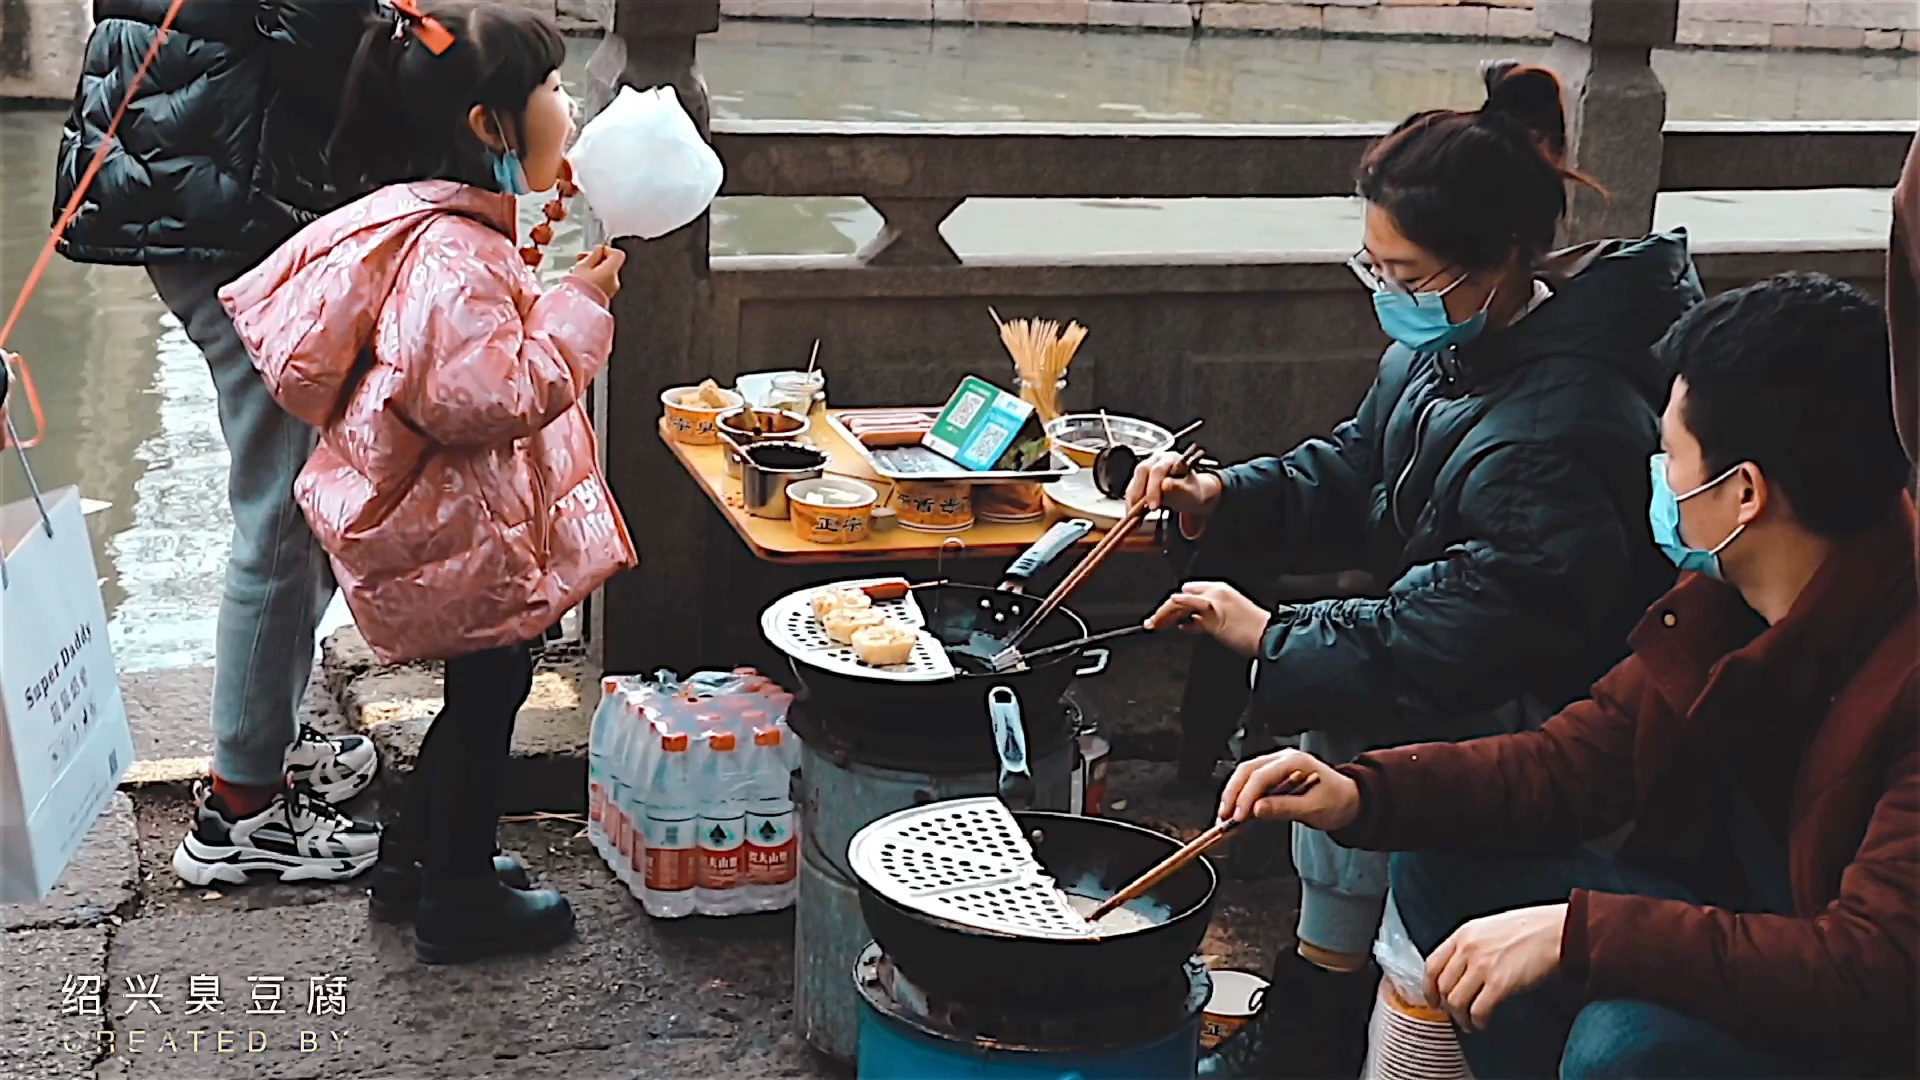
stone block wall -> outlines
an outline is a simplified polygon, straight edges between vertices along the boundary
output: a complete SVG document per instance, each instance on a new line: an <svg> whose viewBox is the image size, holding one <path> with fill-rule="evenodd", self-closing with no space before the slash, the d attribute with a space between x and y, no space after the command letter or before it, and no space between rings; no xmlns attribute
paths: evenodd
<svg viewBox="0 0 1920 1080"><path fill-rule="evenodd" d="M1541 40L1548 37L1535 26L1532 0L720 0L726 17L933 23L989 23L1178 31L1324 34L1329 36ZM1920 52L1920 0L1681 0L1678 40L1680 45L1713 47Z"/></svg>

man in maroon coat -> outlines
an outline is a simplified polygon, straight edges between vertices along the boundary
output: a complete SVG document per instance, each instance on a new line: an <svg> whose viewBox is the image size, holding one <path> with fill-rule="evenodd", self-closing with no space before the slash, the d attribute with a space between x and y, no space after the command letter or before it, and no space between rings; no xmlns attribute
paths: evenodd
<svg viewBox="0 0 1920 1080"><path fill-rule="evenodd" d="M1537 732L1377 751L1337 770L1295 750L1242 764L1224 793L1221 815L1301 821L1352 847L1394 851L1391 892L1412 938L1427 956L1427 996L1454 1018L1476 1077L1916 1075L1916 975L1920 967L1920 621L1916 617L1914 507L1902 494L1909 470L1891 419L1888 337L1881 310L1858 290L1820 275L1794 274L1719 296L1684 316L1659 347L1677 374L1662 424L1664 453L1652 462L1654 537L1686 573L1631 634L1631 656ZM1268 797L1283 777L1305 768L1322 778L1302 795Z"/></svg>

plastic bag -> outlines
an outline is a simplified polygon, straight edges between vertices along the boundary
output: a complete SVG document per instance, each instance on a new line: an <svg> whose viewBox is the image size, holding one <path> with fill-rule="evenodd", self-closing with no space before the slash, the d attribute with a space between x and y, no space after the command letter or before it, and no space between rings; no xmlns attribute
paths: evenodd
<svg viewBox="0 0 1920 1080"><path fill-rule="evenodd" d="M719 191L724 175L722 163L680 104L671 85L641 91L624 86L608 106L588 122L569 155L574 179L610 238L634 236L652 240L684 227L705 212Z"/></svg>
<svg viewBox="0 0 1920 1080"><path fill-rule="evenodd" d="M1409 937L1391 895L1373 949L1374 958L1403 1001L1416 1004L1426 1004L1426 961Z"/></svg>

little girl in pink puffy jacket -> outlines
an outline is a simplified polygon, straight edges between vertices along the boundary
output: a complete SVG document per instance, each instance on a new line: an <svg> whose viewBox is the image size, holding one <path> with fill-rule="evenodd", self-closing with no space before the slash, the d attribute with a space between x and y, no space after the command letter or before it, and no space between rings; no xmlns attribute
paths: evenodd
<svg viewBox="0 0 1920 1080"><path fill-rule="evenodd" d="M558 73L566 45L551 20L511 4L437 6L426 13L404 0L362 38L331 156L343 187L372 193L314 223L219 295L278 403L322 432L319 446L295 485L295 495L332 562L358 627L381 660L445 659L444 706L426 736L402 813L384 832L371 886L375 916L415 919L419 959L436 964L555 944L572 933L573 911L556 891L527 889L524 867L495 849L501 774L516 714L532 687L531 641L613 574L637 564L636 553L599 468L590 423L579 402L609 357L622 253L606 246L587 254L560 285L544 293L516 250L516 195L555 187L575 125Z"/></svg>

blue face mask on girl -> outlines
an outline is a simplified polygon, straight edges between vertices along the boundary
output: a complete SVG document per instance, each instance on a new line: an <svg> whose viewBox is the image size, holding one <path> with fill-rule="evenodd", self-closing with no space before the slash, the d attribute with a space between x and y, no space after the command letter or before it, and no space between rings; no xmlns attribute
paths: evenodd
<svg viewBox="0 0 1920 1080"><path fill-rule="evenodd" d="M1463 273L1447 286L1437 291L1416 293L1388 282L1356 255L1348 266L1373 291L1373 302L1379 324L1389 337L1415 352L1430 353L1474 339L1484 331L1492 295L1482 309L1461 323L1450 322L1443 298L1469 276Z"/></svg>
<svg viewBox="0 0 1920 1080"><path fill-rule="evenodd" d="M1735 465L1713 479L1685 493L1676 495L1671 489L1666 478L1668 455L1662 452L1653 456L1650 463L1652 487L1649 515L1654 540L1663 553L1681 570L1702 573L1717 579L1723 578L1718 555L1744 531L1744 522L1712 549L1705 550L1688 547L1680 533L1679 504L1717 486L1733 475L1740 466Z"/></svg>
<svg viewBox="0 0 1920 1080"><path fill-rule="evenodd" d="M516 152L508 148L505 152L489 151L496 189L512 196L523 196L529 194L530 190L524 169Z"/></svg>

